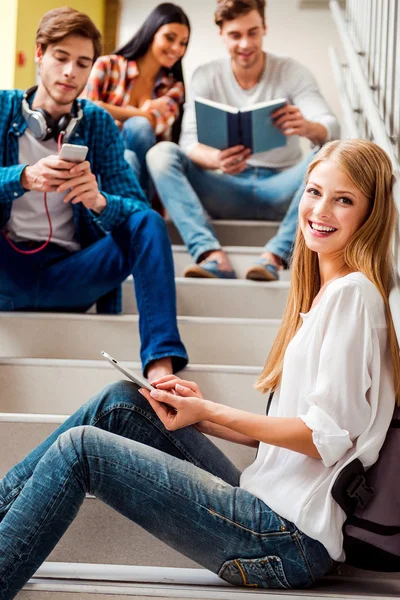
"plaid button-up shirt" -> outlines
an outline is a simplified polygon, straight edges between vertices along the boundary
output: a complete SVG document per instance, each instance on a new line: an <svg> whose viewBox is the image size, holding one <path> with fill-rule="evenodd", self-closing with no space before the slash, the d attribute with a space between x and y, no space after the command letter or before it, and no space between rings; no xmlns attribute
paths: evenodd
<svg viewBox="0 0 400 600"><path fill-rule="evenodd" d="M99 101L118 106L126 106L130 104L131 95L137 78L139 74L137 63L118 55L106 55L98 58L93 67L82 97L95 101ZM151 108L150 112L154 115L156 122L156 132L162 139L168 139L172 123L178 118L181 105L184 99L184 87L182 82L176 81L172 74L161 69L153 90L153 98L166 97L172 113L167 117L157 110Z"/></svg>
<svg viewBox="0 0 400 600"><path fill-rule="evenodd" d="M132 213L150 208L148 202L131 168L124 159L124 149L119 132L110 115L104 110L85 100L79 100L84 115L69 143L89 146L87 158L91 165L92 173L96 176L101 194L107 199L107 207L98 215L88 209L81 203L72 205L74 217L75 237L83 248L92 244L123 223ZM21 111L23 91L19 90L0 91L0 230L4 229L10 217L13 201L26 193L20 182L21 174L26 165L19 164L19 139L25 132L27 125ZM108 294L97 302L97 312L117 313L121 311L121 289Z"/></svg>

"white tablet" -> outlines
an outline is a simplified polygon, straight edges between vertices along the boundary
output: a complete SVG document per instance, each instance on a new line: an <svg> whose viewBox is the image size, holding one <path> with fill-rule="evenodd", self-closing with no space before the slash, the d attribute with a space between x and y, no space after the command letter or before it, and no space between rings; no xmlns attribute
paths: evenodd
<svg viewBox="0 0 400 600"><path fill-rule="evenodd" d="M110 362L111 365L117 369L122 373L129 379L135 383L141 388L145 388L150 391L156 389L156 388L151 385L146 379L139 375L131 371L125 367L120 364L117 360L104 351L101 351L101 355Z"/></svg>

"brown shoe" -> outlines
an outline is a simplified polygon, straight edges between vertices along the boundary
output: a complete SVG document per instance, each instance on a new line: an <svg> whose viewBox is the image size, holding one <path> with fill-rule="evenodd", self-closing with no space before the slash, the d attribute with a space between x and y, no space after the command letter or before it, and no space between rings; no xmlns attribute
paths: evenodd
<svg viewBox="0 0 400 600"><path fill-rule="evenodd" d="M278 267L272 262L265 258L261 258L257 260L255 264L248 269L246 273L246 279L260 281L279 281L279 274Z"/></svg>
<svg viewBox="0 0 400 600"><path fill-rule="evenodd" d="M184 277L201 278L231 279L236 279L236 274L234 270L222 270L216 260L209 260L198 264L190 265L184 272Z"/></svg>

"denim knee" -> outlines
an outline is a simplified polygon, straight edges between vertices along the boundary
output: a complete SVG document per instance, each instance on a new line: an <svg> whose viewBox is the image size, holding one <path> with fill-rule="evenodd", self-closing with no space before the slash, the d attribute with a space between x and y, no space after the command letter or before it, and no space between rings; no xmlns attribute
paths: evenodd
<svg viewBox="0 0 400 600"><path fill-rule="evenodd" d="M128 148L124 150L124 158L126 162L127 162L134 172L137 178L138 177L140 176L140 164L135 152L134 152Z"/></svg>
<svg viewBox="0 0 400 600"><path fill-rule="evenodd" d="M155 211L151 209L146 209L131 214L112 234L119 247L127 257L131 257L139 243L139 235L145 234L145 241L150 241L158 235L161 240L164 235L168 241L168 236L165 223L162 217Z"/></svg>
<svg viewBox="0 0 400 600"><path fill-rule="evenodd" d="M107 385L101 391L98 396L89 401L88 409L92 408L94 411L93 419L96 423L100 419L112 409L117 406L124 406L128 408L135 406L145 406L150 407L147 401L138 391L138 387L134 382L123 380L121 380Z"/></svg>
<svg viewBox="0 0 400 600"><path fill-rule="evenodd" d="M136 116L128 119L124 122L122 130L122 136L126 144L127 148L133 149L130 143L132 139L135 145L142 144L148 145L149 148L155 144L156 140L155 134L150 122L146 117Z"/></svg>
<svg viewBox="0 0 400 600"><path fill-rule="evenodd" d="M162 231L166 231L166 226L164 220L159 213L152 209L147 209L149 210L144 210L134 213L128 218L127 223L128 227L135 231L139 228L145 228L154 232L158 234Z"/></svg>
<svg viewBox="0 0 400 600"><path fill-rule="evenodd" d="M158 143L147 152L146 159L147 165L152 174L163 173L167 173L169 169L175 161L181 162L182 157L185 156L183 152L178 145L172 142L164 141Z"/></svg>

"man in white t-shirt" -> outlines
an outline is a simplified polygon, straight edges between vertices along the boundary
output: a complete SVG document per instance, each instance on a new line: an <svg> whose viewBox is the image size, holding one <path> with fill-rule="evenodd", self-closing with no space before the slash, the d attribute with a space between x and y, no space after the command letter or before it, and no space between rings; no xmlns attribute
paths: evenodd
<svg viewBox="0 0 400 600"><path fill-rule="evenodd" d="M158 193L195 261L185 272L186 277L236 278L227 254L222 249L209 220L209 216L215 219L280 220L285 217L277 235L267 244L259 261L249 269L246 276L250 279L275 280L279 278L279 269L289 261L297 223L297 207L304 188L304 174L314 154L314 150L303 160L299 138L306 137L316 149L327 141L339 137L339 125L320 93L317 83L310 71L293 59L263 52L262 42L267 30L265 19L265 0L219 0L215 18L230 58L216 60L198 68L194 74L184 116L179 146L170 142L162 142L151 149L147 156L147 163ZM247 148L237 146L221 151L198 143L194 99L198 96L240 108L264 101L285 97L288 105L273 113L274 123L288 137L286 146L255 155Z"/></svg>

